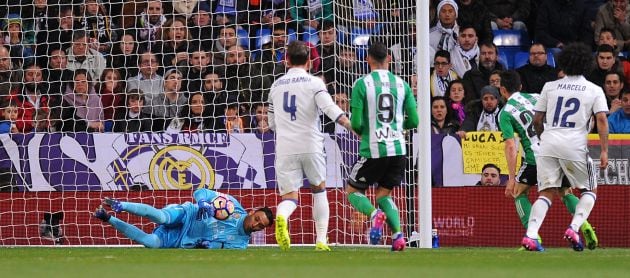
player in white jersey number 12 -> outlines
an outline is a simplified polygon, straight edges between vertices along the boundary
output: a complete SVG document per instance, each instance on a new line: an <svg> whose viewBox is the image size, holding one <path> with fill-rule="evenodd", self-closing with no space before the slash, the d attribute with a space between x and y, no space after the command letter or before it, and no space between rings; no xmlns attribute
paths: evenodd
<svg viewBox="0 0 630 278"><path fill-rule="evenodd" d="M351 130L350 121L332 99L323 80L308 73L310 69L310 49L304 42L294 41L288 45L287 54L287 62L289 69L285 75L277 79L272 85L269 97L269 108L268 112L269 126L276 133L276 158L275 165L277 182L282 201L278 204L276 221L276 239L281 249L286 251L290 246L290 237L288 229L289 218L297 207L299 189L302 185L305 175L311 187L313 196L313 218L315 223L316 237L316 250L325 251L331 250L327 244L327 233L329 217L329 206L325 188L326 167L323 141L325 137L320 128L320 110L330 118L335 120L347 129Z"/></svg>
<svg viewBox="0 0 630 278"><path fill-rule="evenodd" d="M595 114L600 142L600 168L605 169L608 164L608 124L606 116L608 109L603 89L585 79L584 74L588 72L592 63L592 55L588 46L580 43L574 43L566 46L558 56L557 63L566 76L559 80L547 82L542 89L540 100L535 104L534 127L540 139L540 151L536 159L539 196L532 207L526 235L522 241L522 246L531 251L542 251L543 249L538 240L538 231L552 202L554 194L558 194L565 175L572 187L581 190L581 195L571 222L564 235L575 251L583 251L583 244L577 231L588 217L596 201L596 182L593 163L588 154L587 139L590 128L591 117Z"/></svg>

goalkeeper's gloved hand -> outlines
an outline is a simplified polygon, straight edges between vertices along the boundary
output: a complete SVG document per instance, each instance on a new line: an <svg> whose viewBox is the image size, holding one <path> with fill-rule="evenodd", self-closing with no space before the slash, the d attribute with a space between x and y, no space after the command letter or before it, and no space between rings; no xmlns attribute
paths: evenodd
<svg viewBox="0 0 630 278"><path fill-rule="evenodd" d="M214 215L214 209L211 204L207 202L208 201L201 199L203 200L199 200L197 204L198 204L199 210L198 208L197 220L202 220L206 218L208 218Z"/></svg>
<svg viewBox="0 0 630 278"><path fill-rule="evenodd" d="M198 240L196 243L195 248L202 249L208 249L209 246L211 242L206 240Z"/></svg>

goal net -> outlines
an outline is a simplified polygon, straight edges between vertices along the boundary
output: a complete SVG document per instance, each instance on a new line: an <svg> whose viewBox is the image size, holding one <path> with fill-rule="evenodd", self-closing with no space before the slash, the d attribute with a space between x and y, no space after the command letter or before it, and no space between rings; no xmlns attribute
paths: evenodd
<svg viewBox="0 0 630 278"><path fill-rule="evenodd" d="M311 48L311 73L324 79L334 100L348 112L352 82L368 72L366 58L368 45L375 40L386 42L400 58L394 72L411 81L415 36L409 32L414 25L412 13L416 5L411 1L398 1L397 6L375 0L312 0L306 1L260 0L172 1L34 0L30 1L5 1L0 8L3 44L0 48L0 116L4 119L15 107L17 115L8 121L7 134L0 134L0 245L129 245L132 241L91 216L104 197L148 204L160 208L168 204L191 201L194 189L205 187L235 196L247 209L266 206L274 210L279 201L274 166L274 139L268 128L265 101L273 81L286 72L284 53L286 44L297 39L308 42ZM369 219L354 210L347 201L343 189L350 168L358 157L358 140L329 119L322 117L322 130L326 132L327 182L330 213L329 242L343 244L367 244ZM292 243L314 244L314 231L310 191L306 185L300 195L298 208L289 221ZM404 185L394 191L394 198L401 212L402 231L409 236L415 230L417 201L413 170L406 170ZM119 212L116 216L149 232L156 226L146 219ZM272 227L252 235L252 244L275 244ZM388 230L382 244L389 245ZM373 202L373 191L367 191Z"/></svg>

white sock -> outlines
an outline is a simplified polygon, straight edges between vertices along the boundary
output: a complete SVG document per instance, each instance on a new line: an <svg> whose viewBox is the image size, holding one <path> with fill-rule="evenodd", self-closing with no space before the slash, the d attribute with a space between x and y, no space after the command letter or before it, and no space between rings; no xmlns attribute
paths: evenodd
<svg viewBox="0 0 630 278"><path fill-rule="evenodd" d="M580 200L576 206L576 210L572 219L570 226L574 231L577 231L588 217L594 206L596 199L596 194L590 191L582 193Z"/></svg>
<svg viewBox="0 0 630 278"><path fill-rule="evenodd" d="M327 234L329 222L329 205L326 190L321 192L313 193L313 209L312 213L315 224L316 234L316 242L327 243Z"/></svg>
<svg viewBox="0 0 630 278"><path fill-rule="evenodd" d="M530 213L530 217L528 221L528 227L527 231L526 236L533 239L537 239L539 235L538 236L538 232L543 222L547 212L550 207L552 203L549 199L543 196L539 196L532 206L531 212Z"/></svg>
<svg viewBox="0 0 630 278"><path fill-rule="evenodd" d="M277 209L276 216L283 216L288 223L289 218L293 212L294 212L297 207L297 200L291 199L285 199L278 204Z"/></svg>

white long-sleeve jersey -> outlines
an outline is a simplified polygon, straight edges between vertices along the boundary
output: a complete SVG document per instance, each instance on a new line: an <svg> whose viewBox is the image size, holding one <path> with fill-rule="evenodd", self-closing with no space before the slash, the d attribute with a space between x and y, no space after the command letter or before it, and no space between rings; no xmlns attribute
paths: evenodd
<svg viewBox="0 0 630 278"><path fill-rule="evenodd" d="M320 110L330 118L336 120L344 113L334 102L327 90L325 84L321 79L311 75L301 68L291 68L285 75L277 79L273 84L270 91L268 116L270 128L276 132L276 155L285 155L323 152L324 135L320 129Z"/></svg>

